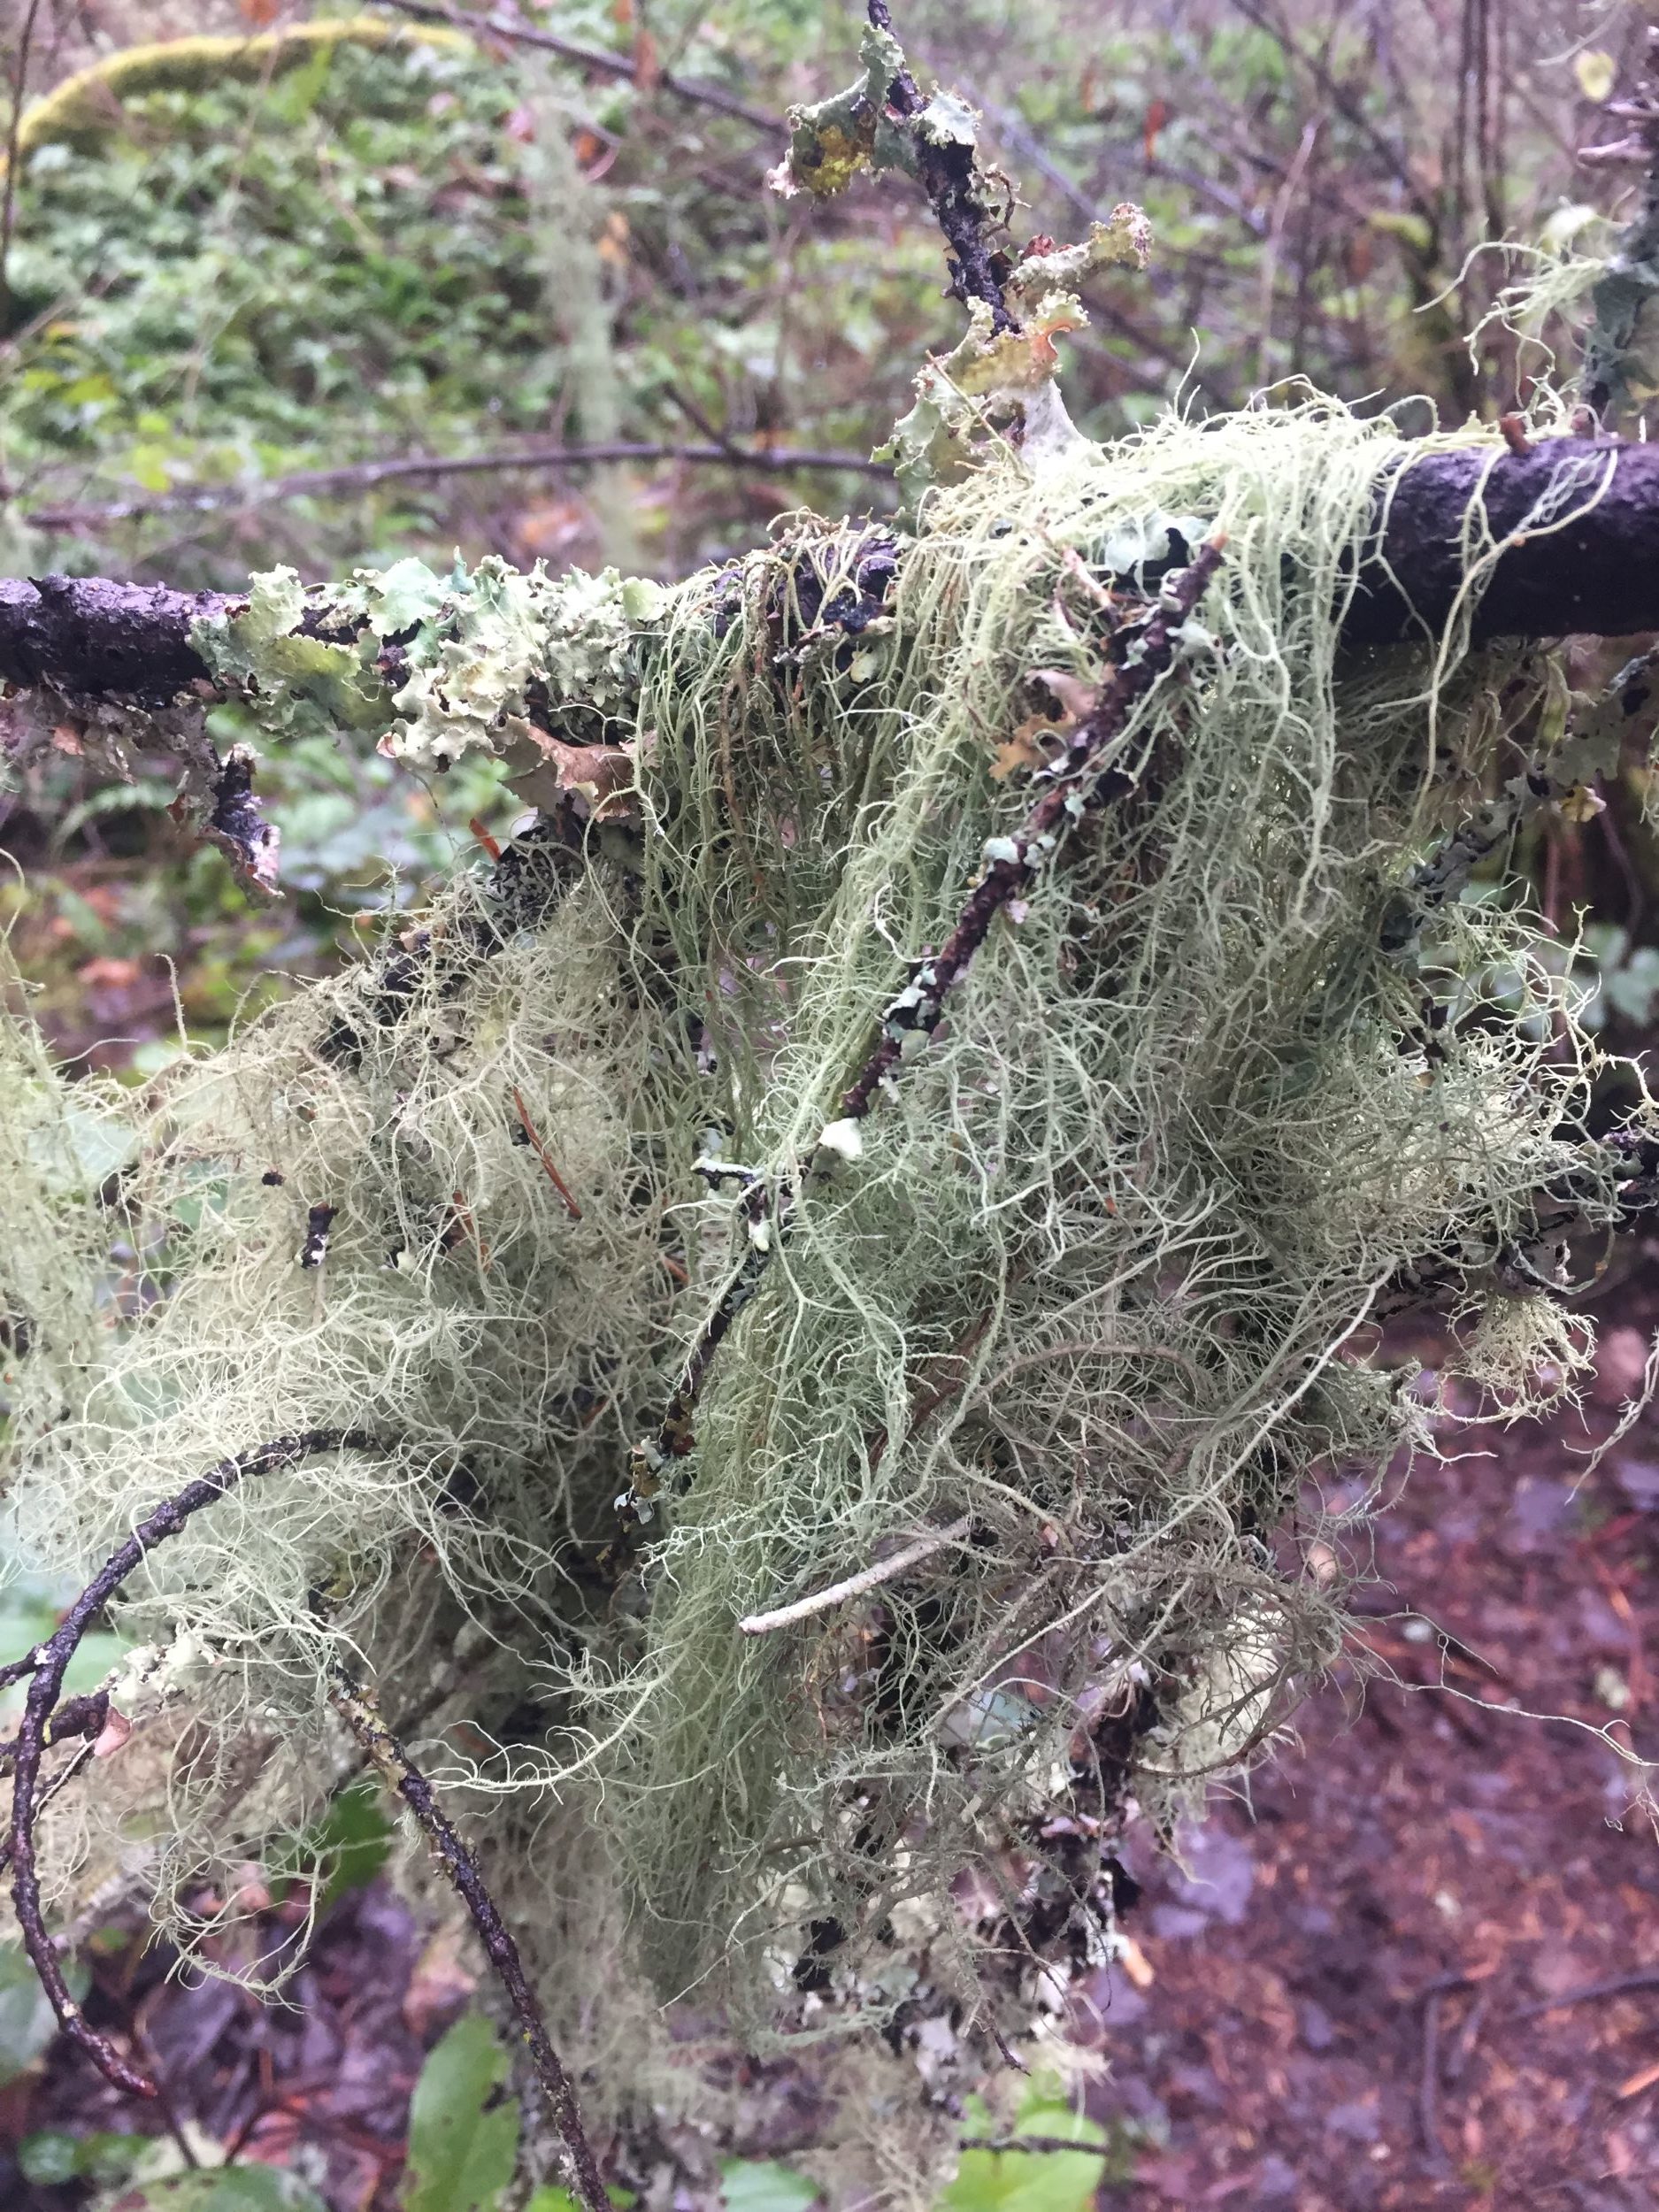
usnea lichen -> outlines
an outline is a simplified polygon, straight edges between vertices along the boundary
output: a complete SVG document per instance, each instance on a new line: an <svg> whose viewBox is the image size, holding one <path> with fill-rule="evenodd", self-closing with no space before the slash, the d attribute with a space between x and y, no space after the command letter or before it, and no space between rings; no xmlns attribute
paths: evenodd
<svg viewBox="0 0 1659 2212"><path fill-rule="evenodd" d="M557 760L547 822L486 880L464 880L348 977L306 992L138 1095L55 1079L22 1027L8 1041L4 1280L13 1409L12 1510L33 1560L78 1573L187 1471L267 1434L349 1423L383 1443L229 1499L151 1561L123 1610L148 1642L186 1650L198 1733L168 1785L163 1887L317 1791L330 1658L346 1642L411 1711L439 1695L479 1725L438 1779L476 1798L561 2015L623 2018L691 1987L772 2035L883 2021L926 2095L959 2081L930 2025L949 2016L1022 2033L1111 1936L1107 1856L1133 1805L1164 1827L1271 1734L1340 1640L1340 1594L1274 1540L1294 1502L1317 1536L1323 1471L1371 1471L1431 1440L1409 1379L1367 1357L1377 1318L1428 1274L1473 1323L1468 1367L1522 1405L1560 1391L1568 1347L1547 1285L1516 1282L1540 1190L1570 1175L1588 1219L1613 1217L1611 1172L1580 1142L1591 1058L1519 906L1460 900L1448 849L1540 732L1570 749L1548 669L1520 654L1471 658L1464 626L1435 645L1345 658L1340 631L1385 478L1436 449L1314 399L1203 424L1171 419L1118 446L996 436L922 500L914 533L813 523L667 592L604 578L396 568L315 595L279 572L199 646L276 736L312 715L433 766L472 746ZM1194 540L1221 534L1226 559L1169 669L1114 740L1100 801L988 936L949 1008L849 1135L843 1093L914 964L939 945ZM700 1328L762 1227L771 1259L723 1344L650 1529L623 1539L613 1504ZM760 1637L737 1624L823 1592L923 1539L917 1563ZM234 1785L252 1743L268 1758L259 1821ZM626 2106L639 2069L626 2044L595 2097ZM309 1263L305 1222L332 1208L326 1260Z"/></svg>

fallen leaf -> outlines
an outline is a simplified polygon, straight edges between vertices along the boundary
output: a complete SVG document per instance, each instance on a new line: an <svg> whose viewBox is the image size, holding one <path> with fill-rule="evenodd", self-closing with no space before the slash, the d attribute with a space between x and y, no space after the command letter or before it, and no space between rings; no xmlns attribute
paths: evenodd
<svg viewBox="0 0 1659 2212"><path fill-rule="evenodd" d="M521 800L543 810L555 810L563 798L575 796L598 822L632 819L636 811L632 795L636 772L634 746L572 746L531 725L531 737L543 756L541 764L514 780L511 788Z"/></svg>
<svg viewBox="0 0 1659 2212"><path fill-rule="evenodd" d="M94 1742L92 1755L96 1758L107 1758L123 1749L133 1734L133 1722L111 1706L108 1710L103 1729Z"/></svg>

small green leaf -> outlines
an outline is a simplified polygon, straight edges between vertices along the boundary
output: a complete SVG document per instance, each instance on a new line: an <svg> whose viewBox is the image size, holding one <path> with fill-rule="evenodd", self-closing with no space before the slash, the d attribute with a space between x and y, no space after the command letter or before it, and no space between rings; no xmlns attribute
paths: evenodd
<svg viewBox="0 0 1659 2212"><path fill-rule="evenodd" d="M416 2084L411 2110L408 2178L403 2212L492 2212L496 2198L512 2175L520 2120L517 2104L504 2088L509 2062L488 2020L474 2012L457 2021L429 2055Z"/></svg>
<svg viewBox="0 0 1659 2212"><path fill-rule="evenodd" d="M103 2132L79 2137L55 2131L43 2131L26 2137L18 2146L18 2164L26 2179L44 2187L81 2178L107 2183L123 2178L146 2148L148 2138Z"/></svg>
<svg viewBox="0 0 1659 2212"><path fill-rule="evenodd" d="M965 2150L956 2177L941 2200L945 2212L1088 2212L1106 2171L1111 2149L1100 2125L1079 2115L1069 2104L1038 2091L1025 2097L1011 2133L1078 2140L1078 2153ZM977 2103L970 2116L974 2132L991 2132L988 2116Z"/></svg>
<svg viewBox="0 0 1659 2212"><path fill-rule="evenodd" d="M722 2164L721 2200L726 2212L806 2212L806 2208L817 2202L823 2194L819 2185L774 2161L733 2160Z"/></svg>
<svg viewBox="0 0 1659 2212"><path fill-rule="evenodd" d="M57 2032L57 2023L49 2001L20 1944L0 1944L0 2088L20 2077L44 2052ZM83 1995L88 1981L84 1967L75 1963L65 1969L65 1977L77 1997Z"/></svg>
<svg viewBox="0 0 1659 2212"><path fill-rule="evenodd" d="M380 1789L372 1782L359 1782L338 1793L319 1819L281 1848L269 1863L268 1871L274 1883L314 1878L319 1885L316 1908L319 1916L347 1893L367 1886L386 1862L393 1832L385 1812Z"/></svg>

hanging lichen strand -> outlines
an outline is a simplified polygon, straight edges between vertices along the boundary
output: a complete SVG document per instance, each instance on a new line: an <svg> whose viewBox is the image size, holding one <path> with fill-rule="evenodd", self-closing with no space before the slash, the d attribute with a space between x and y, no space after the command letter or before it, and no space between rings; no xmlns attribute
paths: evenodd
<svg viewBox="0 0 1659 2212"><path fill-rule="evenodd" d="M343 1769L328 1695L342 1653L406 1736L439 1709L478 1724L434 1778L485 1793L480 1841L561 2023L577 2015L600 2108L642 2096L637 1967L663 1997L693 1986L775 2028L884 2018L936 2085L943 2014L1016 2032L1111 1935L1106 1855L1134 1804L1162 1824L1264 1740L1339 1645L1340 1595L1305 1571L1281 1525L1327 1468L1368 1471L1428 1441L1411 1379L1371 1361L1376 1317L1428 1286L1464 1317L1472 1370L1524 1405L1565 1386L1582 1355L1526 1249L1547 1188L1593 1221L1614 1217L1613 1155L1578 1141L1587 1056L1517 905L1455 897L1459 833L1561 721L1548 667L1467 657L1464 630L1344 662L1338 634L1388 476L1432 449L1316 400L1094 447L1071 434L1046 385L1002 380L1033 325L979 346L1016 434L931 370L909 455L923 506L911 533L798 521L767 549L676 587L403 565L322 594L279 573L196 641L274 739L319 723L434 767L479 744L512 757L542 825L342 979L309 990L137 1094L57 1077L15 1019L0 1070L0 1258L12 1511L30 1563L83 1576L182 1480L265 1438L352 1431L358 1448L227 1494L128 1580L123 1623L148 1640L113 1686L114 1709L152 1720L160 1761L116 1761L96 1807L48 1816L47 1870L76 1891L139 1852L165 1906L190 1871L301 1820ZM1533 764L1554 789L1594 766L1577 738ZM1536 523L1595 495L1569 471Z"/></svg>

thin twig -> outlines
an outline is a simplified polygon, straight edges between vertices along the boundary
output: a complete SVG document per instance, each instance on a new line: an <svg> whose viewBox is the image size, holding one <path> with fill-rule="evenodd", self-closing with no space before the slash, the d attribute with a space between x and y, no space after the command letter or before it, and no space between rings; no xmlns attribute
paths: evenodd
<svg viewBox="0 0 1659 2212"><path fill-rule="evenodd" d="M511 1091L513 1102L526 1139L535 1152L546 1173L565 1205L572 1218L580 1220L581 1209L557 1168L544 1142L533 1123L519 1090L515 1087Z"/></svg>
<svg viewBox="0 0 1659 2212"><path fill-rule="evenodd" d="M93 1755L94 1746L90 1741L81 1741L74 1753L42 1788L35 1808L36 1824L47 1806L65 1789ZM12 1864L12 1847L9 1839L0 1843L0 1875Z"/></svg>
<svg viewBox="0 0 1659 2212"><path fill-rule="evenodd" d="M385 1724L372 1691L337 1667L334 1696L336 1708L389 1789L409 1807L443 1870L465 1905L485 1949L514 2009L535 2073L568 2153L578 2194L589 2212L612 2212L583 2123L572 2081L552 2043L541 2007L526 1979L519 1951L486 1886L472 1855L437 1805L432 1787Z"/></svg>
<svg viewBox="0 0 1659 2212"><path fill-rule="evenodd" d="M8 265L15 218L16 182L27 73L33 39L41 0L29 0L19 39L7 145L4 200L0 204L0 331L10 319L11 300Z"/></svg>
<svg viewBox="0 0 1659 2212"><path fill-rule="evenodd" d="M1432 2172L1445 2172L1448 2163L1440 2132L1439 2108L1440 2073L1440 2010L1444 1996L1468 1985L1468 1977L1459 1974L1449 1974L1438 1978L1425 1993L1423 2057L1418 2092L1418 2120L1426 2162Z"/></svg>
<svg viewBox="0 0 1659 2212"><path fill-rule="evenodd" d="M476 37L481 34L552 53L591 73L634 81L637 67L633 57L581 44L527 21L504 5L482 13L442 4L442 0L378 0L378 4L419 20L444 23ZM767 133L777 132L780 118L706 81L664 71L654 80L657 85L684 103L704 106Z"/></svg>
<svg viewBox="0 0 1659 2212"><path fill-rule="evenodd" d="M1108 2147L1102 2144L1041 2134L998 2137L966 2137L960 2139L958 2148L964 2151L979 2150L995 2153L1025 2152L1048 2154L1079 2154L1104 2158L1108 2154Z"/></svg>
<svg viewBox="0 0 1659 2212"><path fill-rule="evenodd" d="M255 507L298 497L363 492L392 481L665 459L730 465L757 471L845 472L886 480L893 474L889 465L854 453L815 449L746 447L723 442L615 441L603 443L540 445L453 457L416 455L219 485L188 487L107 503L39 508L26 513L21 519L38 529L73 530L177 511L205 512Z"/></svg>
<svg viewBox="0 0 1659 2212"><path fill-rule="evenodd" d="M778 1609L742 1617L737 1624L741 1632L750 1636L766 1634L825 1611L894 1579L949 1546L967 1537L972 1518L965 1514L945 1528L916 1541L895 1555L810 1595Z"/></svg>
<svg viewBox="0 0 1659 2212"><path fill-rule="evenodd" d="M1219 534L1201 549L1189 566L1164 577L1156 603L1146 617L1118 632L1120 657L1102 683L1093 707L1071 734L1064 751L1045 773L1045 789L1011 837L991 841L995 849L941 949L913 964L908 982L880 1018L875 1041L840 1102L842 1118L856 1124L867 1115L879 1091L893 1080L910 1034L931 1038L942 1018L947 996L966 972L998 913L1033 882L1106 786L1107 752L1173 660L1178 633L1198 605L1222 562L1225 540ZM625 1518L649 1519L652 1497L665 1468L694 1448L695 1412L718 1348L756 1291L788 1226L797 1191L787 1177L771 1193L760 1177L733 1168L746 1184L738 1211L747 1231L744 1255L694 1341L656 1435L634 1448L631 1486L618 1502ZM603 1556L607 1563L618 1555L614 1545Z"/></svg>
<svg viewBox="0 0 1659 2212"><path fill-rule="evenodd" d="M180 1531L192 1514L216 1502L246 1479L284 1469L319 1452L344 1449L376 1450L378 1440L362 1431L330 1428L280 1438L226 1459L149 1514L72 1603L53 1635L0 1674L12 1680L27 1672L33 1676L12 1750L13 1775L9 1840L15 1910L21 1939L61 2027L115 2085L146 2098L156 2097L156 2085L127 2062L106 2039L88 2028L65 1980L56 1947L45 1929L35 1849L35 1825L46 1794L39 1787L41 1764L66 1670L90 1624L153 1548Z"/></svg>
<svg viewBox="0 0 1659 2212"><path fill-rule="evenodd" d="M46 1730L45 1741L50 1747L75 1737L97 1737L108 1718L109 1694L103 1691L69 1699L57 1708ZM18 1747L16 1738L0 1742L0 1778L8 1773Z"/></svg>
<svg viewBox="0 0 1659 2212"><path fill-rule="evenodd" d="M1518 2020L1526 2020L1554 2010L1627 1993L1659 1987L1659 1969L1633 1972L1579 1986L1561 1994L1524 2007L1511 2016Z"/></svg>

